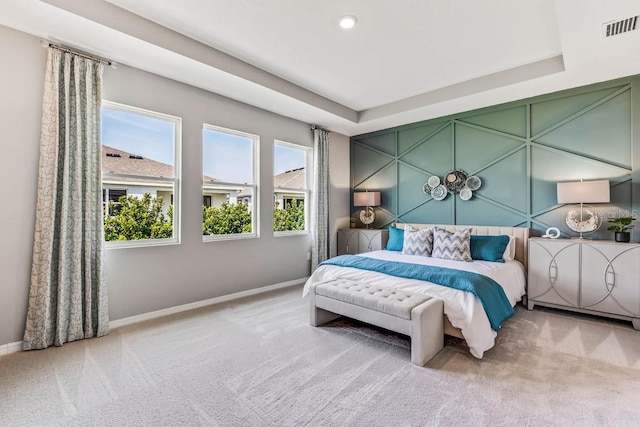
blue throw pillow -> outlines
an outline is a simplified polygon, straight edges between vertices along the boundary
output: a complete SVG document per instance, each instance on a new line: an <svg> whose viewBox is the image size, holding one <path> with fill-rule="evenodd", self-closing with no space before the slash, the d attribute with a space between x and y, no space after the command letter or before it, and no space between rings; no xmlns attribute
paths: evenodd
<svg viewBox="0 0 640 427"><path fill-rule="evenodd" d="M386 249L392 251L403 251L404 233L404 229L397 228L391 225L389 228L389 238L387 244Z"/></svg>
<svg viewBox="0 0 640 427"><path fill-rule="evenodd" d="M471 240L470 244L471 248L471 256L473 260L483 260L504 263L503 255L506 248L509 243L510 238L506 235L493 236L483 235L471 235Z"/></svg>

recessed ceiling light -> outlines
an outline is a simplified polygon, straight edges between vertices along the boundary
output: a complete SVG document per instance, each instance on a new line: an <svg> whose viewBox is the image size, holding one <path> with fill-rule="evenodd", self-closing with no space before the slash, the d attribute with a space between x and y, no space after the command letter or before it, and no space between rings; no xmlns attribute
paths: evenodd
<svg viewBox="0 0 640 427"><path fill-rule="evenodd" d="M344 29L349 29L353 28L356 24L357 23L357 19L356 17L351 15L341 17L339 22L341 27Z"/></svg>

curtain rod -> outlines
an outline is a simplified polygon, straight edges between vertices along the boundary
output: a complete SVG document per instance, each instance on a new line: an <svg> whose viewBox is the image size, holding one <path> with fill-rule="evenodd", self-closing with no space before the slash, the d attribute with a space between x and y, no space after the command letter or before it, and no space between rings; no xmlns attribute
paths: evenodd
<svg viewBox="0 0 640 427"><path fill-rule="evenodd" d="M327 132L331 133L330 132L329 130L324 128L317 125L311 125L311 130L317 130L315 129L321 130Z"/></svg>
<svg viewBox="0 0 640 427"><path fill-rule="evenodd" d="M116 69L118 64L114 61L112 61L74 49L61 45L53 43L43 40L41 44L42 48L46 48L50 47L61 51L73 54L86 59L93 60Z"/></svg>

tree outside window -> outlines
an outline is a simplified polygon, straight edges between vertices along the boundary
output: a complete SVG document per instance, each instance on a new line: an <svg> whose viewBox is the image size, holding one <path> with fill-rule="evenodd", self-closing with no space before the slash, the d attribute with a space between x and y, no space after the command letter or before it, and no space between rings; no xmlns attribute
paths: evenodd
<svg viewBox="0 0 640 427"><path fill-rule="evenodd" d="M205 125L203 129L203 216L202 228L204 241L231 238L256 237L257 233L257 157L259 136L211 125Z"/></svg>
<svg viewBox="0 0 640 427"><path fill-rule="evenodd" d="M274 231L278 234L289 234L308 230L308 215L309 185L310 181L309 176L310 149L302 146L281 141L275 141L274 146Z"/></svg>

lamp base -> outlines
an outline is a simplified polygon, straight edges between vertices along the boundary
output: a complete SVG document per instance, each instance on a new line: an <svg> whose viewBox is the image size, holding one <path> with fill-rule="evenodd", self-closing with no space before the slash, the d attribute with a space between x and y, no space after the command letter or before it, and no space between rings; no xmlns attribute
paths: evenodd
<svg viewBox="0 0 640 427"><path fill-rule="evenodd" d="M360 220L365 226L365 228L369 228L369 225L373 223L375 220L375 213L373 208L371 207L365 207L360 211L360 215L359 216Z"/></svg>
<svg viewBox="0 0 640 427"><path fill-rule="evenodd" d="M569 229L580 234L579 238L583 239L583 233L589 233L598 230L601 224L601 218L591 207L584 207L581 203L579 211L572 209L568 211L565 220Z"/></svg>

